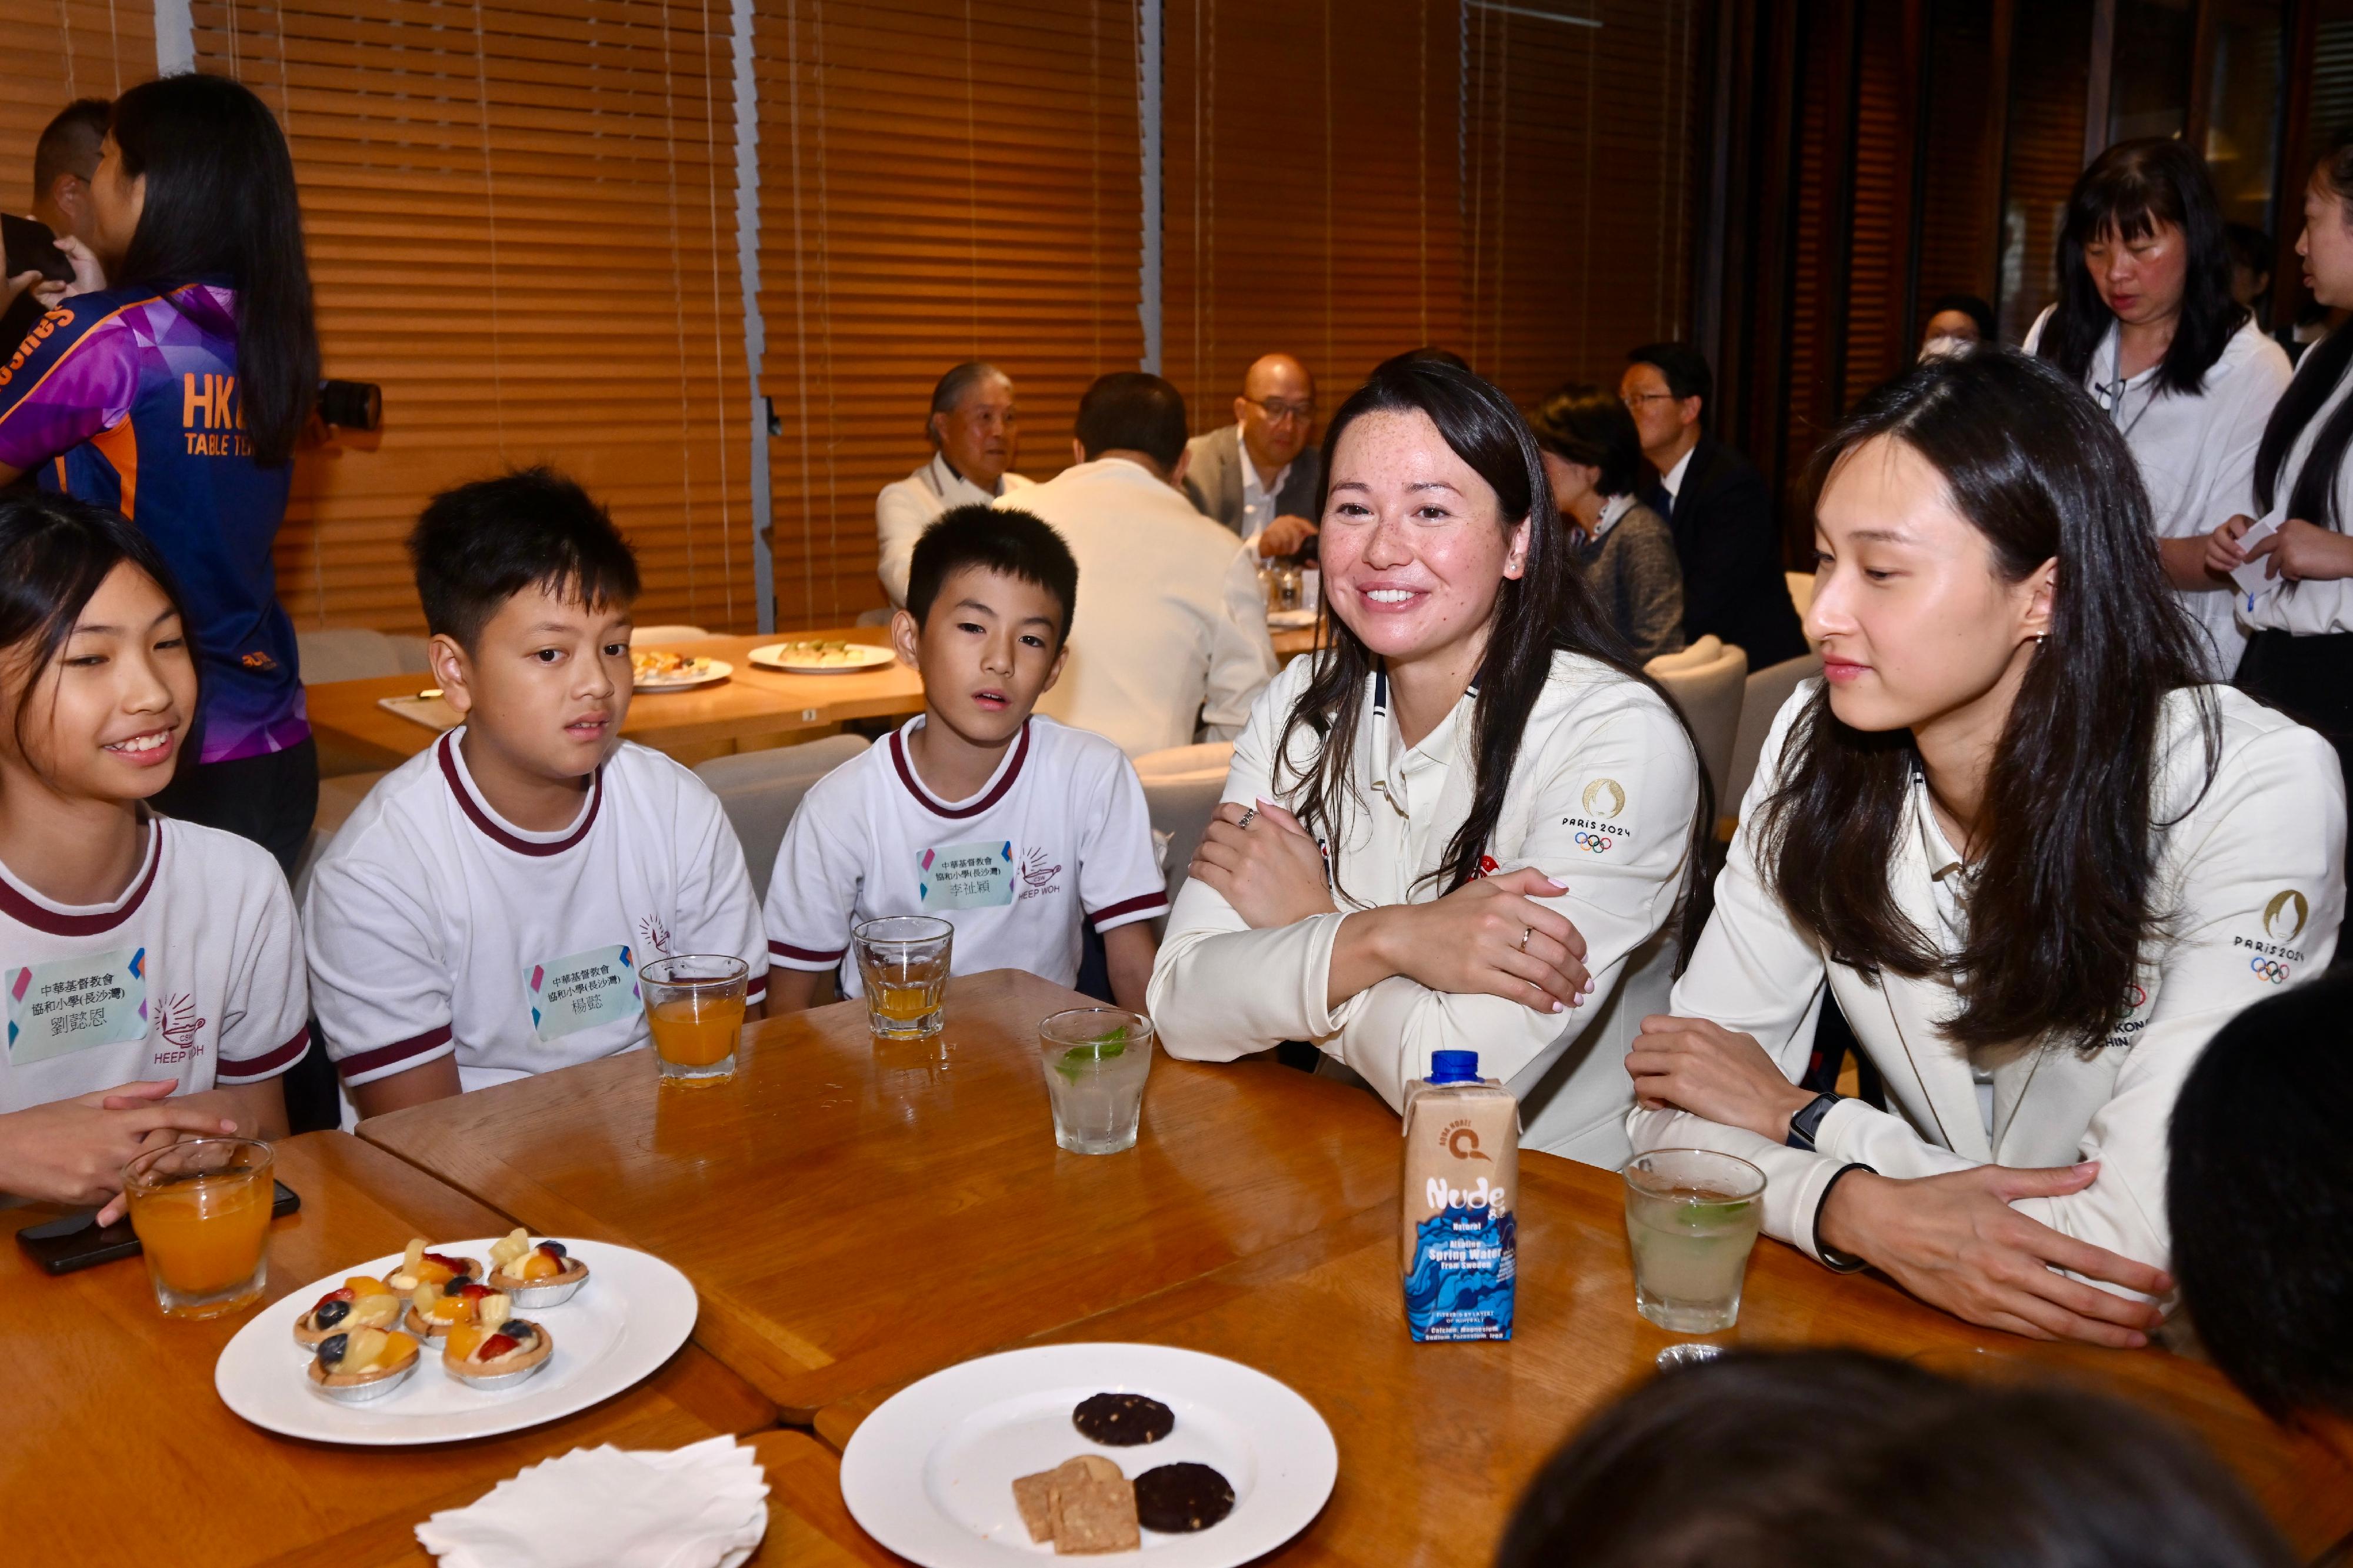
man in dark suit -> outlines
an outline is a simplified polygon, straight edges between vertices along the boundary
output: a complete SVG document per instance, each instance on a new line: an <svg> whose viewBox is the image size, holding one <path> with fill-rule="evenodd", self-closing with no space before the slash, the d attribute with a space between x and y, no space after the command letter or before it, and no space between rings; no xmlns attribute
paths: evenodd
<svg viewBox="0 0 2353 1568"><path fill-rule="evenodd" d="M1320 485L1320 453L1314 447L1314 391L1313 379L1301 363L1287 353L1269 353L1250 366L1233 408L1236 423L1190 439L1184 489L1198 510L1245 540L1253 541L1261 558L1296 555L1315 532Z"/></svg>
<svg viewBox="0 0 2353 1568"><path fill-rule="evenodd" d="M1745 649L1752 671L1802 656L1809 650L1787 584L1771 497L1761 474L1741 456L1704 433L1704 412L1712 390L1712 374L1703 355L1687 344L1665 342L1631 350L1620 391L1638 427L1645 456L1660 476L1656 494L1646 498L1668 521L1683 571L1685 633L1690 642L1710 634Z"/></svg>

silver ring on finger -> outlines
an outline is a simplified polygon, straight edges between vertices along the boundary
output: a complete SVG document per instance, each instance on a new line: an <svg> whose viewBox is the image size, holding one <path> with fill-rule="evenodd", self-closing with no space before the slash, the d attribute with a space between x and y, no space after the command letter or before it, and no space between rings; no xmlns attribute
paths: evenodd
<svg viewBox="0 0 2353 1568"><path fill-rule="evenodd" d="M1248 807L1238 821L1238 826L1246 830L1258 816L1259 813L1255 806Z"/></svg>

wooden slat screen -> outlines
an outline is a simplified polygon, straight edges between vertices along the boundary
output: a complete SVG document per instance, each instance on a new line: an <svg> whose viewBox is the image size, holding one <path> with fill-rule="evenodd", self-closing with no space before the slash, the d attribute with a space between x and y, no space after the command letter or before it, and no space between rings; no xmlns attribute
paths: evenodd
<svg viewBox="0 0 2353 1568"><path fill-rule="evenodd" d="M2093 0L2039 0L2018 7L2010 67L2012 87L2004 200L2004 230L1998 310L2003 341L2016 344L2056 294L2055 246L2068 195L2082 169Z"/></svg>
<svg viewBox="0 0 2353 1568"><path fill-rule="evenodd" d="M1906 76L1901 5L1865 5L1860 10L1852 163L1852 229L1843 272L1848 291L1841 408L1849 407L1910 363L1916 342L1905 309L1905 260L1908 237L1897 228L1909 218L1908 185L1912 176L1905 100L1914 89Z"/></svg>
<svg viewBox="0 0 2353 1568"><path fill-rule="evenodd" d="M301 181L326 374L383 384L385 423L380 445L305 456L279 553L281 595L298 626L357 625L398 629L421 624L400 542L427 496L445 485L541 459L561 466L607 502L638 550L647 586L639 616L748 631L754 623L748 413L734 233L734 166L729 7L718 0L195 0L197 67L239 77L280 111Z"/></svg>
<svg viewBox="0 0 2353 1568"><path fill-rule="evenodd" d="M1465 292L1470 359L1516 397L1528 401L1567 379L1615 384L1630 346L1684 334L1690 317L1694 131L1704 89L1694 75L1701 6L1693 0L1544 0L1540 5L1473 4L1467 10Z"/></svg>
<svg viewBox="0 0 2353 1568"><path fill-rule="evenodd" d="M1969 0L1929 0L1926 49L1930 62L1923 116L1923 141L1933 153L1921 157L1922 194L1919 230L1917 297L1920 310L1947 292L1973 293L1990 301L1994 295L1996 181L1999 172L1993 145L2000 132L1988 82L1993 68L1990 18L1985 7ZM1926 322L1915 319L1908 327L1915 335Z"/></svg>
<svg viewBox="0 0 2353 1568"><path fill-rule="evenodd" d="M24 213L32 192L34 150L42 129L69 101L84 97L110 98L155 73L152 0L20 0L0 10L0 206L10 212Z"/></svg>
<svg viewBox="0 0 2353 1568"><path fill-rule="evenodd" d="M1169 0L1165 15L1164 163L1164 370L1184 393L1197 432L1228 424L1246 366L1265 352L1292 352L1317 376L1320 405L1328 412L1388 354L1430 342L1465 350L1461 282L1458 6L1451 0L1332 0L1288 5L1240 5L1229 0Z"/></svg>
<svg viewBox="0 0 2353 1568"><path fill-rule="evenodd" d="M955 362L987 357L1015 378L1022 416L1018 471L1041 479L1067 466L1077 397L1099 373L1136 367L1144 346L1137 308L1141 221L1134 8L1125 0L1023 0L984 5L963 0L762 0L756 20L762 188L761 297L766 333L761 380L780 431L770 442L778 625L836 624L884 601L875 574L874 494L925 459L924 416L934 380Z"/></svg>
<svg viewBox="0 0 2353 1568"><path fill-rule="evenodd" d="M1824 332L1829 272L1837 261L1826 244L1829 205L1834 200L1828 164L1831 140L1831 100L1837 96L1831 79L1840 51L1833 26L1820 16L1803 34L1793 212L1781 417L1779 426L1779 471L1786 489L1795 485L1821 434L1816 410L1836 405L1824 392L1835 354ZM1794 508L1784 520L1790 531L1798 526Z"/></svg>

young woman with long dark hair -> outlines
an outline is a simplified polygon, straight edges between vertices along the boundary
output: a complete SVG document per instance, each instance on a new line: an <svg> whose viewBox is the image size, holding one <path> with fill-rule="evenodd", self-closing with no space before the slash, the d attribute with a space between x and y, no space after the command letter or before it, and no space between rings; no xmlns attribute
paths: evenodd
<svg viewBox="0 0 2353 1568"><path fill-rule="evenodd" d="M293 447L315 399L320 363L294 176L286 141L266 106L247 89L224 78L185 74L144 83L117 99L92 191L92 244L66 243L83 276L0 370L0 480L35 470L41 485L118 510L153 540L187 595L205 691L191 756L157 804L170 814L232 830L263 844L290 873L315 817L317 778L290 623L277 600L271 551L288 503Z"/></svg>
<svg viewBox="0 0 2353 1568"><path fill-rule="evenodd" d="M2323 739L2234 689L2203 683L2195 631L2161 579L2132 454L2103 411L2048 364L1984 348L1921 364L1863 402L1818 458L1817 586L1806 621L1826 668L1786 705L1769 733L1708 927L1672 998L1673 1016L1649 1019L1626 1064L1643 1105L1631 1119L1633 1145L1718 1147L1767 1171L1766 1228L1833 1266L1877 1266L1932 1305L2023 1334L2137 1345L2158 1324L2169 1253L2163 1194L2167 1125L2180 1081L2215 1031L2242 1006L2329 963L2344 906L2345 788ZM1825 985L1883 1077L1892 1109L1796 1088Z"/></svg>
<svg viewBox="0 0 2353 1568"><path fill-rule="evenodd" d="M2257 595L2237 596L2236 607L2251 636L2238 680L2245 689L2319 731L2333 743L2348 780L2353 780L2353 330L2339 328L2305 354L2263 436L2255 468L2252 514L2233 517L2214 531L2209 544L2209 566L2224 573L2250 560L2263 561L2265 584ZM2353 308L2353 139L2318 161L2304 195L2305 226L2297 245L2308 290L2319 306ZM2242 539L2258 516L2274 523L2277 529L2246 548Z"/></svg>
<svg viewBox="0 0 2353 1568"><path fill-rule="evenodd" d="M2225 223L2203 159L2177 139L2121 142L2104 152L2080 176L2070 197L2058 247L2059 299L2030 330L2025 345L2089 390L2127 440L2147 491L2165 576L2207 637L2200 661L2209 679L2230 680L2238 667L2246 638L2234 619L2229 581L2207 569L2205 539L2218 524L2251 504L2256 456L2266 421L2290 378L2288 358L2232 294L2232 263Z"/></svg>
<svg viewBox="0 0 2353 1568"><path fill-rule="evenodd" d="M1261 695L1237 747L1224 796L1175 907L1149 991L1150 1010L1172 1055L1220 1061L1303 1038L1396 1105L1438 1049L1477 1050L1481 1071L1520 1094L1529 1145L1612 1166L1625 1159L1623 1047L1641 1014L1663 1002L1680 946L1672 925L1696 872L1706 784L1692 740L1668 700L1637 670L1574 569L1533 435L1502 392L1463 368L1408 356L1388 362L1336 413L1324 440L1321 542L1331 645L1287 668Z"/></svg>

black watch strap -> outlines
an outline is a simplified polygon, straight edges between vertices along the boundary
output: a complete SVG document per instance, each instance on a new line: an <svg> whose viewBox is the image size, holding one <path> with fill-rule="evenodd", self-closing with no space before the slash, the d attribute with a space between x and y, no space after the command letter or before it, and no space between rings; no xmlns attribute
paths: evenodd
<svg viewBox="0 0 2353 1568"><path fill-rule="evenodd" d="M1787 1146L1809 1152L1816 1151L1816 1138L1821 1122L1830 1111L1843 1098L1834 1092L1823 1092L1792 1115L1785 1139Z"/></svg>

